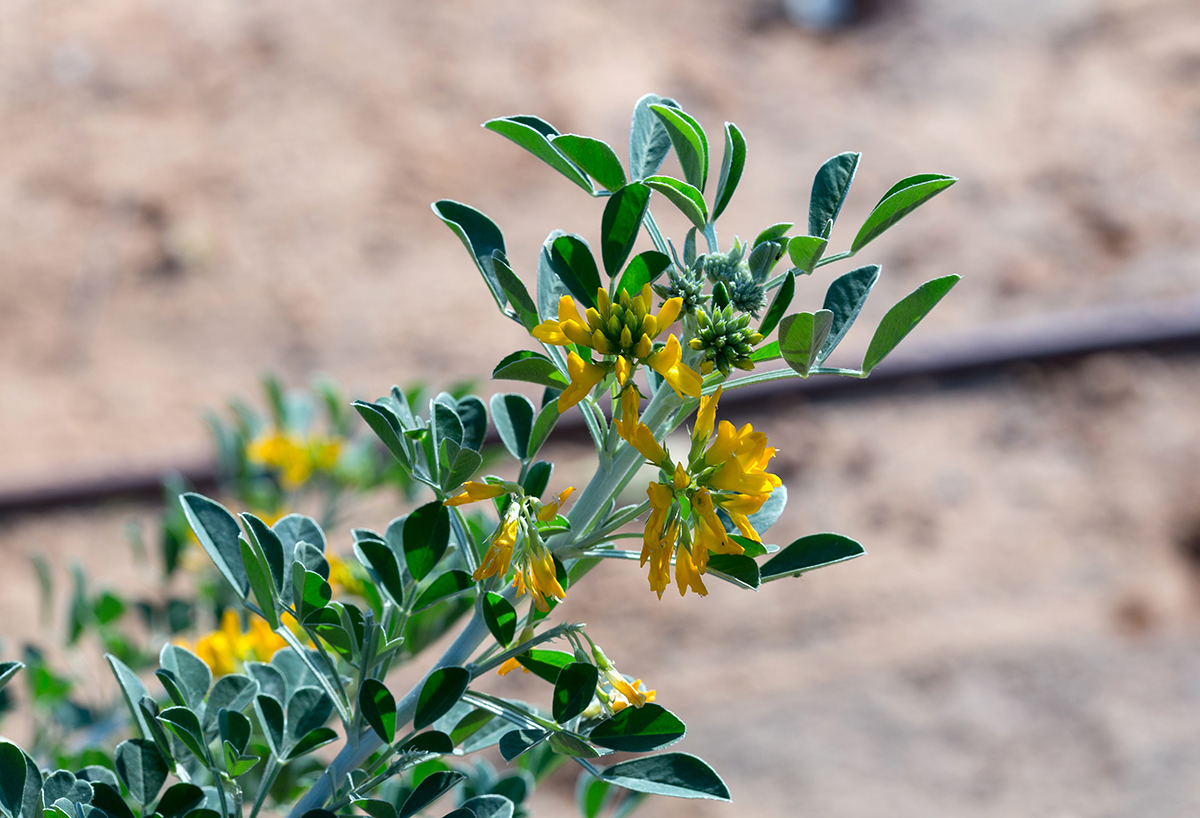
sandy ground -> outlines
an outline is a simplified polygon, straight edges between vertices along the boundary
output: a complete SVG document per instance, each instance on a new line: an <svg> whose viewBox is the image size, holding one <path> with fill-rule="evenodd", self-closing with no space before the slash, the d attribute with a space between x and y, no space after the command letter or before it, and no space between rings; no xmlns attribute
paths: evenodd
<svg viewBox="0 0 1200 818"><path fill-rule="evenodd" d="M541 238L556 226L596 237L600 206L478 123L494 116L529 112L623 148L631 102L648 89L675 96L713 132L730 119L747 134L751 162L721 234L748 237L776 220L804 221L811 174L826 156L851 148L866 155L833 244L844 245L874 201L898 177L930 170L964 179L860 256L885 268L864 325L923 280L957 271L966 277L921 333L1084 305L1170 299L1199 291L1200 10L1189 0L913 0L888 4L857 30L821 38L790 29L759 3L395 3L167 2L111 0L90 5L11 3L0 6L0 488L205 456L201 410L254 391L257 374L274 368L296 383L321 370L366 396L421 377L438 385L487 372L503 350L522 343L519 328L498 318L461 247L427 210L434 198L460 198L490 213L505 229L513 264L530 280ZM870 557L751 595L723 586L705 600L655 602L631 564L600 570L594 596L566 606L692 726L682 749L704 756L727 776L736 806L655 803L648 813L666 815L1009 816L1184 816L1198 813L1200 674L1193 576L1179 546L1199 542L1196 404L1200 373L1193 360L1107 355L1064 370L1027 369L970 389L906 392L864 402L783 403L755 420L777 440L793 501L774 538L832 529L864 541ZM14 566L32 549L107 567L125 561L121 530L134 509L6 521L0 547ZM35 592L20 566L0 602L9 620ZM566 814L552 787L540 814ZM812 280L798 297L818 302L825 282ZM676 236L682 224L666 211L659 217ZM32 625L5 627L11 644Z"/></svg>

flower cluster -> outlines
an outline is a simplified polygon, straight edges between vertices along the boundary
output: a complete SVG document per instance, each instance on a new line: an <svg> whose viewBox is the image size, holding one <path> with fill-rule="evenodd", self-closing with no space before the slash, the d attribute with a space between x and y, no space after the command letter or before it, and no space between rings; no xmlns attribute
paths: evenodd
<svg viewBox="0 0 1200 818"><path fill-rule="evenodd" d="M234 672L238 665L247 661L268 662L276 651L287 646L286 641L272 630L266 621L260 617L250 617L249 630L242 632L239 615L233 608L227 608L222 615L219 629L198 639L194 646L182 643L182 647L188 647L207 664L216 676L226 675Z"/></svg>
<svg viewBox="0 0 1200 818"><path fill-rule="evenodd" d="M763 336L749 327L749 315L744 314L735 316L732 303L721 309L714 309L711 314L702 309L698 311L696 336L688 341L692 349L702 352L705 356L704 371L708 372L714 367L727 377L733 369L752 370L754 366L751 356L755 346L763 340Z"/></svg>
<svg viewBox="0 0 1200 818"><path fill-rule="evenodd" d="M290 490L302 486L313 474L331 470L336 463L341 449L341 440L316 435L308 438L276 429L252 441L247 447L246 456L249 461L271 468L279 473L280 481L284 488Z"/></svg>
<svg viewBox="0 0 1200 818"><path fill-rule="evenodd" d="M679 317L684 299L677 297L668 299L655 315L650 312L654 297L650 285L646 284L636 296L622 290L614 303L603 288L598 288L595 307L589 307L582 318L573 298L565 295L560 298L558 318L544 321L532 329L532 335L545 344L561 346L575 345L593 350L606 358L598 363L584 359L575 350L568 353L567 366L570 383L558 398L558 410L562 412L577 404L610 373L615 374L618 385L623 388L632 377L637 365L644 364L660 374L678 394L699 397L702 377L682 362L682 346L674 334L669 335L664 345L656 349L653 341Z"/></svg>
<svg viewBox="0 0 1200 818"><path fill-rule="evenodd" d="M468 482L464 484L462 493L446 500L444 504L450 507L509 495L510 500L499 524L490 538L482 563L473 574L473 580L479 581L492 576L504 578L512 565L516 568L513 581L520 595L530 592L535 606L542 611L548 611L547 597L559 601L565 598L565 591L558 580L555 562L540 533L542 528L555 520L562 506L574 489L570 486L549 502L543 503L534 497L527 496L518 484L507 482Z"/></svg>
<svg viewBox="0 0 1200 818"><path fill-rule="evenodd" d="M729 536L718 512L720 508L744 536L759 542L759 535L747 517L760 509L782 480L764 470L775 453L763 432L755 432L749 423L738 429L726 420L715 425L715 413L722 388L702 400L697 414L687 463L675 462L637 415L637 398L621 396L621 417L615 424L619 434L662 471L662 482L651 482L647 489L650 510L644 531L641 564L650 563L649 583L660 598L670 581L670 567L674 561L676 583L682 596L690 589L703 596L708 594L701 577L707 570L709 554L742 554L745 549Z"/></svg>

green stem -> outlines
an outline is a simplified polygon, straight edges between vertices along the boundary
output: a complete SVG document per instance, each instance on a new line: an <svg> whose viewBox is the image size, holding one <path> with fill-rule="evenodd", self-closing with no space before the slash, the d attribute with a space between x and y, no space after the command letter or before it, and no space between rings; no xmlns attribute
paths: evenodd
<svg viewBox="0 0 1200 818"><path fill-rule="evenodd" d="M643 221L649 235L657 250L663 254L670 255L669 249L665 240L651 212L647 208Z"/></svg>
<svg viewBox="0 0 1200 818"><path fill-rule="evenodd" d="M266 797L278 774L280 766L276 757L273 753L269 757L264 773L260 781L258 791L250 813L248 818L256 818L261 808L265 801Z"/></svg>

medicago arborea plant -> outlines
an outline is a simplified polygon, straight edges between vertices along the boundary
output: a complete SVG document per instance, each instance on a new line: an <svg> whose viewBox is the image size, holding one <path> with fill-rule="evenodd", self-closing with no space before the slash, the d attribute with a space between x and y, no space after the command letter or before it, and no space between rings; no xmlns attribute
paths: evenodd
<svg viewBox="0 0 1200 818"><path fill-rule="evenodd" d="M586 575L602 559L628 560L632 592L705 596L714 580L749 589L859 555L859 543L832 533L808 535L779 550L763 537L784 510L786 489L771 469L775 451L763 430L715 417L721 400L735 390L773 380L821 375L865 378L958 281L953 274L924 283L885 313L858 369L831 368L826 361L852 326L880 273L879 265L860 266L831 279L819 310L793 311L796 280L850 258L908 213L956 181L940 174L912 175L885 191L845 251L828 254L829 239L861 158L854 152L832 157L815 174L807 224L773 223L751 240L720 244L715 224L733 200L746 160L746 143L738 127L726 122L719 170L704 128L670 99L647 94L634 107L627 166L603 140L559 132L539 117L513 115L485 125L533 154L598 201L599 229L591 236L552 231L535 265L512 265L497 223L469 205L442 199L432 209L463 243L503 317L524 326L530 347L502 357L491 375L545 387L540 405L521 394L436 396L424 411L402 390L353 406L427 500L381 532L353 528L352 558L334 558L317 521L295 513L269 522L193 493L181 497L188 523L244 609L192 652L183 644L163 647L153 690L118 659L109 657L132 718L132 737L116 745L108 766L44 771L16 745L0 742L0 807L13 818L133 818L254 818L262 810L304 818L357 814L386 818L436 814L460 818L522 814L534 784L567 759L581 767L577 798L583 816L626 815L646 794L726 800L731 796L718 774L699 757L666 749L684 736L685 726L643 682L613 665L620 646L594 644L581 624L550 624L545 617L564 599L587 593ZM579 411L596 447L596 471L587 483L545 495L553 464L538 457L561 416ZM338 450L282 433L253 443L247 461L277 468L284 488L338 469ZM536 705L489 695L473 685L483 675L520 667L547 681L547 696ZM480 474L489 420L519 467L515 481ZM676 242L661 234L653 209L676 207L693 226ZM392 691L388 671L413 662L427 670L412 690ZM495 745L508 768L463 757ZM451 630L457 634L440 656L428 656L428 646ZM685 425L687 443L669 448L666 436ZM681 174L660 172L672 150ZM632 254L643 233L653 248ZM633 491L642 501L617 507Z"/></svg>

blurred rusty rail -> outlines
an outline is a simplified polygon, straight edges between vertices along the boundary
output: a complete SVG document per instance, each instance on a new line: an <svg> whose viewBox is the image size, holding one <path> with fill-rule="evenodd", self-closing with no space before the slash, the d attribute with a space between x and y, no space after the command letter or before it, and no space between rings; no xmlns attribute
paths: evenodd
<svg viewBox="0 0 1200 818"><path fill-rule="evenodd" d="M1062 363L1104 352L1141 351L1162 354L1200 351L1200 297L1164 302L1091 308L1002 323L926 338L917 332L865 380L833 377L779 380L730 393L722 402L723 408L769 406L786 397L857 399L913 383L940 385L1002 374L1014 365L1026 363ZM123 501L154 501L162 496L162 479L169 474L178 474L199 491L211 491L217 488L217 476L213 464L195 463L112 473L49 484L0 489L0 517ZM564 418L555 431L553 440L587 439L586 429L577 413ZM492 430L488 443L500 442Z"/></svg>

